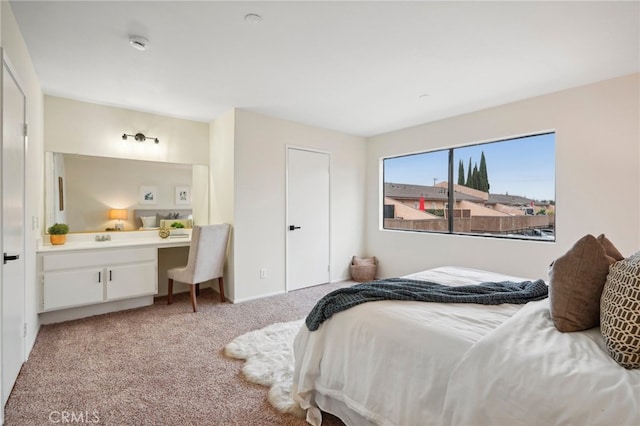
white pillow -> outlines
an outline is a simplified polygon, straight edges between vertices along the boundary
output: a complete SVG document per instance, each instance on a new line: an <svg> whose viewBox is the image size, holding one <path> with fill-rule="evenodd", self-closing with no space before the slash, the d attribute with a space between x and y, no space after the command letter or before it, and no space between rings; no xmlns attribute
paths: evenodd
<svg viewBox="0 0 640 426"><path fill-rule="evenodd" d="M156 216L154 215L155 216L141 217L140 218L141 220L144 228L151 228L156 227Z"/></svg>

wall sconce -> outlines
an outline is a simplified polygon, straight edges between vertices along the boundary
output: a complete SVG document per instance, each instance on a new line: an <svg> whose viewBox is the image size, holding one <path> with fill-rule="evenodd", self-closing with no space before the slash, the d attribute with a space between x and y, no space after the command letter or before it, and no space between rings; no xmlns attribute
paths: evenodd
<svg viewBox="0 0 640 426"><path fill-rule="evenodd" d="M145 136L143 133L137 133L134 135L125 133L122 136L123 141L128 139L128 137L133 137L136 141L140 142L144 142L148 139L152 139L157 145L159 143L159 139L157 138Z"/></svg>
<svg viewBox="0 0 640 426"><path fill-rule="evenodd" d="M128 213L126 209L110 209L109 212L109 219L112 220L118 220L118 223L115 224L115 230L120 231L124 230L124 224L120 221L122 220L126 220L128 216Z"/></svg>

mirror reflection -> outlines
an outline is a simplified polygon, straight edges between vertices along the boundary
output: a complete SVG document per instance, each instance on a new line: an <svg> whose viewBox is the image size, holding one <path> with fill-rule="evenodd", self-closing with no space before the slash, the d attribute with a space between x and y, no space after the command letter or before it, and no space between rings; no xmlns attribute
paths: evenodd
<svg viewBox="0 0 640 426"><path fill-rule="evenodd" d="M67 223L72 233L78 232L131 231L157 228L169 222L178 222L187 227L200 223L208 223L208 166L88 156L84 155L47 152L45 160L46 192L46 228L55 223Z"/></svg>

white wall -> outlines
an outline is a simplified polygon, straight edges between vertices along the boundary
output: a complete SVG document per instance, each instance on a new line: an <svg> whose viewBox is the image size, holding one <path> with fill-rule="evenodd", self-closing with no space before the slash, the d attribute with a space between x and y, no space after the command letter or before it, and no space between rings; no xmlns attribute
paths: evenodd
<svg viewBox="0 0 640 426"><path fill-rule="evenodd" d="M397 276L441 265L456 265L479 268L534 278L546 278L548 264L564 252L583 235L605 233L626 256L640 249L640 73L619 78L410 128L370 138L367 147L367 189L366 230L367 252L380 258L380 276ZM461 145L536 132L545 130L556 130L556 163L557 239L555 243L515 241L478 237L429 234L380 230L380 159L387 156Z"/></svg>
<svg viewBox="0 0 640 426"><path fill-rule="evenodd" d="M147 113L50 96L45 96L45 150L68 153L77 153L96 156L207 165L209 157L209 127L208 123L194 121ZM161 141L157 144L150 140L140 143L131 138L122 140L123 133L134 134L139 132L151 137L156 137Z"/></svg>
<svg viewBox="0 0 640 426"><path fill-rule="evenodd" d="M36 247L41 234L42 219L44 212L43 181L44 168L43 151L43 94L30 57L8 1L0 1L1 19L0 27L1 31L0 39L4 53L9 60L26 94L27 102L27 122L29 126L29 131L26 154L25 213L27 226L25 230L25 297L26 303L25 310L27 326L26 346L28 354L33 345L39 328L36 277Z"/></svg>
<svg viewBox="0 0 640 426"><path fill-rule="evenodd" d="M232 225L231 233L227 253L227 261L225 266L224 275L225 296L231 300L235 299L234 227L234 160L235 120L235 110L231 109L210 124L210 150L211 154L210 161L210 210L210 223L228 223Z"/></svg>
<svg viewBox="0 0 640 426"><path fill-rule="evenodd" d="M269 117L242 110L235 110L234 177L234 208L235 212L234 237L235 279L234 300L244 300L285 291L285 162L287 145L316 149L331 152L331 281L347 279L349 275L348 267L351 256L364 254L365 162L365 142L363 138ZM262 267L268 270L267 278L261 280L258 273Z"/></svg>

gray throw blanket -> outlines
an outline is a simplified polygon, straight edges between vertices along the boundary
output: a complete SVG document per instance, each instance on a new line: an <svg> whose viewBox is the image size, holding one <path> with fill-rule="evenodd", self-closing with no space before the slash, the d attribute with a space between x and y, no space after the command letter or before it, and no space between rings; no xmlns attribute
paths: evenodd
<svg viewBox="0 0 640 426"><path fill-rule="evenodd" d="M507 303L516 304L524 304L530 301L542 300L548 296L548 288L543 280L517 282L487 282L476 285L456 286L449 286L430 282L397 278L391 278L356 285L336 290L328 294L319 300L306 318L306 325L311 332L317 330L322 323L336 313L366 302L386 300L417 301L447 303L470 303L492 305Z"/></svg>

